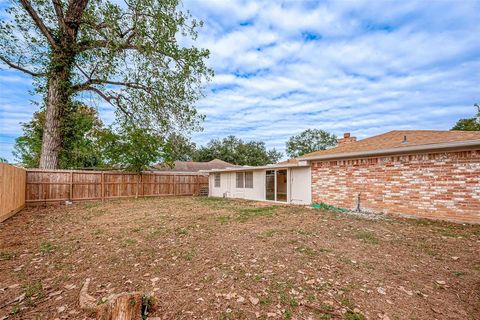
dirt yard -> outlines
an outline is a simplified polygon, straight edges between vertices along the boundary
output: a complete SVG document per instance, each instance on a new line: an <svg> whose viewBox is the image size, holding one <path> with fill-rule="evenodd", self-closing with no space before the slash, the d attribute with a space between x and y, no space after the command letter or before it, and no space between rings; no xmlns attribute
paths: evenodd
<svg viewBox="0 0 480 320"><path fill-rule="evenodd" d="M249 201L183 197L179 198L157 198L86 203L65 207L39 207L25 210L0 225L0 319L88 319L90 315L79 309L79 292L86 278L92 279L89 292L101 305L110 294L128 291L141 291L154 297L150 299L149 315L167 319L474 319L480 319L480 226L459 225L421 220L391 219L374 220L347 214L300 207L273 206Z"/></svg>

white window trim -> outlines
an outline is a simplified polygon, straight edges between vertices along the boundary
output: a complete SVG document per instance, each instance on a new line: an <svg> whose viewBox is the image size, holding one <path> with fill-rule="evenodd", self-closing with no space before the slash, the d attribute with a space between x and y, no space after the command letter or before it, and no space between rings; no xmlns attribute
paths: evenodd
<svg viewBox="0 0 480 320"><path fill-rule="evenodd" d="M254 187L254 176L253 171L249 171L244 173L244 187L248 189L253 189ZM251 175L251 186L247 186L247 178L246 180L247 173Z"/></svg>
<svg viewBox="0 0 480 320"><path fill-rule="evenodd" d="M214 176L214 188L220 188L221 186L221 174L219 173L215 173ZM217 184L217 176L218 178L218 187Z"/></svg>
<svg viewBox="0 0 480 320"><path fill-rule="evenodd" d="M244 189L245 187L245 172L236 172L235 178L236 176L235 185L238 190L239 189ZM241 187L237 186L239 185L239 178L238 180L239 174L241 174L242 180L242 185Z"/></svg>

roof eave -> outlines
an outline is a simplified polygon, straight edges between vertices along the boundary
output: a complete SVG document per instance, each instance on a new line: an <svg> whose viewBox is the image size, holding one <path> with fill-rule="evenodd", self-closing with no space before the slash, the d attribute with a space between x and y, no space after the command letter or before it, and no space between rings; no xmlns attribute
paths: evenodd
<svg viewBox="0 0 480 320"><path fill-rule="evenodd" d="M350 152L332 154L304 157L298 159L307 161L314 160L323 160L344 158L365 157L384 155L390 155L406 153L410 152L429 151L436 151L452 149L463 148L468 148L478 146L480 146L480 139L473 140L469 140L442 143L412 146L392 148L372 150L368 151Z"/></svg>
<svg viewBox="0 0 480 320"><path fill-rule="evenodd" d="M201 170L200 172L212 173L229 172L243 171L254 170L259 170L278 169L287 168L304 167L308 167L311 165L307 163L303 164L294 163L296 164L277 165L257 166L256 166L234 167L236 168L215 169L207 170Z"/></svg>

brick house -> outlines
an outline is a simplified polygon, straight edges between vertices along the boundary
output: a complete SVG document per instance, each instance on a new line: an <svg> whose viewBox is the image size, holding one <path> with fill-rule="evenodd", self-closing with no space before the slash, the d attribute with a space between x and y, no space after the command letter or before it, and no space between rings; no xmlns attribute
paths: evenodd
<svg viewBox="0 0 480 320"><path fill-rule="evenodd" d="M299 158L269 166L259 167L228 168L210 171L210 196L224 196L301 204L324 203L338 207L355 210L449 220L460 222L473 222L480 223L480 132L417 130L390 131L389 132L358 141L347 133L339 140L337 147L307 154ZM245 178L249 175L250 192L241 192L245 187Z"/></svg>

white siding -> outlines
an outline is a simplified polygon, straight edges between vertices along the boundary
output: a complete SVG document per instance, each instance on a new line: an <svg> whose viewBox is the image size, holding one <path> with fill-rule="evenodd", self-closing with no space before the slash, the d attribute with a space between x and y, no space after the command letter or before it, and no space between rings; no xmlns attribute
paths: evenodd
<svg viewBox="0 0 480 320"><path fill-rule="evenodd" d="M254 200L265 201L265 174L266 170L253 170L253 188L236 188L236 172L222 172L221 175L219 188L215 188L214 183L214 173L210 174L209 179L209 196L222 197L224 196L232 198L240 198ZM287 172L288 186L287 185L288 202L294 204L311 204L311 174L310 167L302 167L298 168L289 168Z"/></svg>
<svg viewBox="0 0 480 320"><path fill-rule="evenodd" d="M221 184L220 188L215 188L214 183L214 173L210 174L209 179L209 192L210 196L219 197L223 197L225 193L226 197L241 198L255 200L264 200L265 184L264 171L260 170L254 170L253 173L253 188L236 188L236 172L225 172L221 173L220 184Z"/></svg>

